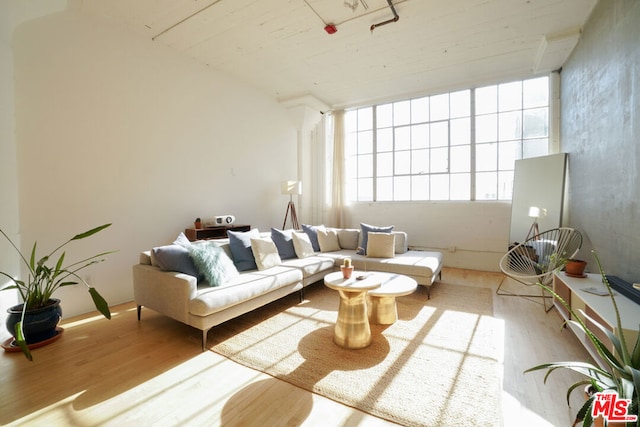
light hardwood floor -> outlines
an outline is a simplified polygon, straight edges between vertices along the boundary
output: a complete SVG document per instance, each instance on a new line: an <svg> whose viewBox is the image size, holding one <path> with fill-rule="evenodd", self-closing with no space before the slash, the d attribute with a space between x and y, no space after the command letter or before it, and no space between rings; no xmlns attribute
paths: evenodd
<svg viewBox="0 0 640 427"><path fill-rule="evenodd" d="M111 322L93 314L63 321L64 334L56 343L34 351L35 362L30 363L19 354L2 352L0 356L0 425L59 426L324 426L389 426L393 424L301 389L230 361L210 351L200 352L201 332L148 310L143 310L143 322L137 322L134 303L113 307L114 314ZM569 330L562 330L562 323L555 309L546 314L540 304L523 298L499 296L494 294L494 316L504 320L503 400L503 420L496 420L496 425L570 426L581 399L576 393L572 400L573 409L567 406L565 398L567 386L580 377L575 374L556 371L544 385L542 372L523 374L524 370L539 363L562 360L587 359L588 355ZM496 289L502 278L501 274L447 268L443 272L443 282L435 286L473 285ZM297 304L297 295L290 295L291 304Z"/></svg>

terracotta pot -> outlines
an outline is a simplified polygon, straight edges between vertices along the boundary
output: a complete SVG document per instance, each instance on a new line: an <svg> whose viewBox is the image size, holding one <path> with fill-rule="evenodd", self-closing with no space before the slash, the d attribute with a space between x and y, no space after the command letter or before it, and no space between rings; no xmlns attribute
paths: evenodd
<svg viewBox="0 0 640 427"><path fill-rule="evenodd" d="M582 260L569 260L565 266L565 270L567 274L575 276L583 276L584 272L587 262Z"/></svg>
<svg viewBox="0 0 640 427"><path fill-rule="evenodd" d="M353 272L354 268L353 266L345 267L346 266L341 266L341 269L343 276L344 279L349 279L351 276Z"/></svg>

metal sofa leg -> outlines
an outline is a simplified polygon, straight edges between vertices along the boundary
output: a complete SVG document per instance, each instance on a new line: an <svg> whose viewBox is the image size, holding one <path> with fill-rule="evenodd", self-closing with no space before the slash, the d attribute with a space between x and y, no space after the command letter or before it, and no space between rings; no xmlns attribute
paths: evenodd
<svg viewBox="0 0 640 427"><path fill-rule="evenodd" d="M202 331L202 351L204 352L206 349L207 336L210 329L208 329Z"/></svg>
<svg viewBox="0 0 640 427"><path fill-rule="evenodd" d="M139 322L141 319L141 311L142 307L141 305L137 305L137 318Z"/></svg>

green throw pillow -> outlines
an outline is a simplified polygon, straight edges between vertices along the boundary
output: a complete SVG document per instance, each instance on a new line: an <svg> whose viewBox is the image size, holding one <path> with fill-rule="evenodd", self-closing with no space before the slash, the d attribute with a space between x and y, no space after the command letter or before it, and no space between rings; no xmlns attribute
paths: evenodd
<svg viewBox="0 0 640 427"><path fill-rule="evenodd" d="M210 286L219 286L232 279L240 275L233 262L222 248L212 242L208 242L203 244L193 245L189 248L189 254L200 273L206 280Z"/></svg>

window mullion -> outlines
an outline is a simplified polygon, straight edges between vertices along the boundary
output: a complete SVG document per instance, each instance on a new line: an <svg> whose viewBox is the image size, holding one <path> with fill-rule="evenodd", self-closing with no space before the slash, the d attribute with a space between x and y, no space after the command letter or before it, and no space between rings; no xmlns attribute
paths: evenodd
<svg viewBox="0 0 640 427"><path fill-rule="evenodd" d="M373 172L372 176L373 182L372 184L373 188L373 201L376 202L378 198L377 193L377 183L378 179L377 162L378 155L377 154L377 133L378 135L377 126L377 105L373 105L372 110L372 150Z"/></svg>
<svg viewBox="0 0 640 427"><path fill-rule="evenodd" d="M470 115L471 113L470 122L470 133L471 131L470 140L470 200L475 202L476 196L476 114L475 103L476 89L472 88L470 92Z"/></svg>

